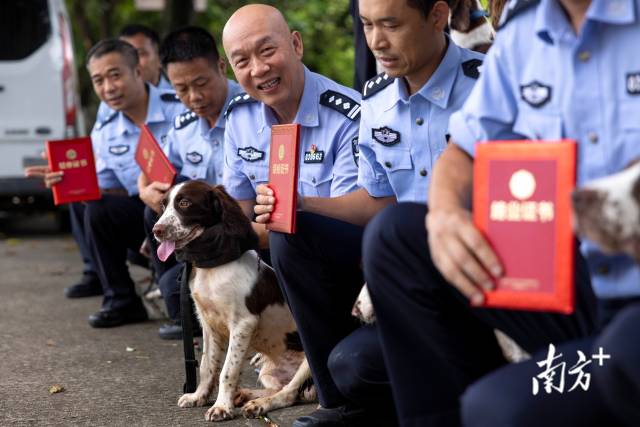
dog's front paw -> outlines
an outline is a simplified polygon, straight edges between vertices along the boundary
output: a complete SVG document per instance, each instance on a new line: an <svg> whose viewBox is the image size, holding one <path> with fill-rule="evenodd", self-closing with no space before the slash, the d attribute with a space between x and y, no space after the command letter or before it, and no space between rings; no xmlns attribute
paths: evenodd
<svg viewBox="0 0 640 427"><path fill-rule="evenodd" d="M181 396L178 401L178 406L183 408L194 407L204 406L207 400L206 396L200 394L194 393L188 393Z"/></svg>
<svg viewBox="0 0 640 427"><path fill-rule="evenodd" d="M229 408L222 406L217 406L215 405L206 412L205 416L205 420L210 421L221 421L228 420L234 418L233 412L231 408Z"/></svg>
<svg viewBox="0 0 640 427"><path fill-rule="evenodd" d="M242 413L245 418L256 418L266 413L268 410L262 401L264 399L256 399L246 403L242 408Z"/></svg>

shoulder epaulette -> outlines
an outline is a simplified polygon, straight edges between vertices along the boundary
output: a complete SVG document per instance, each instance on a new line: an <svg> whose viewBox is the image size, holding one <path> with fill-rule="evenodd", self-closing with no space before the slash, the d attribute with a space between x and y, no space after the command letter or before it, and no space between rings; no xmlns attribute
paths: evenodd
<svg viewBox="0 0 640 427"><path fill-rule="evenodd" d="M483 62L482 60L478 59L471 59L461 63L461 65L463 72L466 76L474 79L478 79L480 74L479 69Z"/></svg>
<svg viewBox="0 0 640 427"><path fill-rule="evenodd" d="M189 124L197 120L198 116L193 112L188 110L183 113L175 117L174 122L174 128L177 130L183 128Z"/></svg>
<svg viewBox="0 0 640 427"><path fill-rule="evenodd" d="M228 115L232 110L234 108L239 105L244 104L256 102L258 101L254 99L244 92L233 97L229 103L226 110L224 114L225 117L229 116Z"/></svg>
<svg viewBox="0 0 640 427"><path fill-rule="evenodd" d="M505 7L506 10L503 11L502 16L498 25L498 29L501 29L508 21L521 12L527 9L531 6L538 4L540 0L512 0L506 4Z"/></svg>
<svg viewBox="0 0 640 427"><path fill-rule="evenodd" d="M362 95L363 95L362 99L366 99L374 95L388 86L394 81L394 78L389 77L386 73L382 73L369 80L364 84Z"/></svg>
<svg viewBox="0 0 640 427"><path fill-rule="evenodd" d="M164 93L160 95L161 100L167 102L181 102L177 95L175 93L169 92L168 93Z"/></svg>
<svg viewBox="0 0 640 427"><path fill-rule="evenodd" d="M110 115L109 115L104 119L96 124L96 129L98 130L102 129L105 125L114 120L118 113L118 111L112 111Z"/></svg>
<svg viewBox="0 0 640 427"><path fill-rule="evenodd" d="M351 120L355 121L359 119L360 109L361 108L360 104L351 98L343 94L330 90L328 90L320 95L320 104L339 112Z"/></svg>

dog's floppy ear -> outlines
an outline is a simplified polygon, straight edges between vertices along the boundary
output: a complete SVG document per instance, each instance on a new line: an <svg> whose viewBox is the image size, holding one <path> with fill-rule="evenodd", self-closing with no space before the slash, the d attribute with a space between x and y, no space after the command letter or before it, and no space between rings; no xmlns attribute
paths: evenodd
<svg viewBox="0 0 640 427"><path fill-rule="evenodd" d="M219 223L222 219L223 206L219 197L218 186L212 186L207 192L207 207L211 214L213 218L214 224Z"/></svg>
<svg viewBox="0 0 640 427"><path fill-rule="evenodd" d="M450 25L452 29L460 32L465 33L469 30L471 22L470 21L470 17L472 5L472 1L476 0L460 0L458 1L452 2L451 17L451 23Z"/></svg>

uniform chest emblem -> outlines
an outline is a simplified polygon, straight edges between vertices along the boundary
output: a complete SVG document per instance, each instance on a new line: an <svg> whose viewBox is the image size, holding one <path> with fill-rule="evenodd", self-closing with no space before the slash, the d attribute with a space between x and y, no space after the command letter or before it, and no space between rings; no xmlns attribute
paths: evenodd
<svg viewBox="0 0 640 427"><path fill-rule="evenodd" d="M354 137L351 142L352 153L356 166L359 166L359 154L358 137Z"/></svg>
<svg viewBox="0 0 640 427"><path fill-rule="evenodd" d="M376 129L372 129L372 136L374 140L380 143L385 146L392 146L398 144L401 140L401 136L399 132L385 126L381 128Z"/></svg>
<svg viewBox="0 0 640 427"><path fill-rule="evenodd" d="M186 159L191 163L195 165L201 163L203 159L203 155L199 153L194 151L186 154Z"/></svg>
<svg viewBox="0 0 640 427"><path fill-rule="evenodd" d="M640 72L633 73L627 73L626 85L627 93L631 95L640 95Z"/></svg>
<svg viewBox="0 0 640 427"><path fill-rule="evenodd" d="M316 145L312 144L309 151L306 151L304 155L304 163L322 163L324 159L324 151L318 150Z"/></svg>
<svg viewBox="0 0 640 427"><path fill-rule="evenodd" d="M539 108L546 104L551 98L552 92L551 86L546 85L537 81L533 81L533 82L526 85L520 86L521 98L530 105L535 108Z"/></svg>
<svg viewBox="0 0 640 427"><path fill-rule="evenodd" d="M128 145L115 145L109 147L109 153L115 155L122 155L128 152L130 148Z"/></svg>
<svg viewBox="0 0 640 427"><path fill-rule="evenodd" d="M245 148L238 148L237 152L239 157L246 161L253 162L258 161L264 158L265 152L257 149L253 147L247 147Z"/></svg>

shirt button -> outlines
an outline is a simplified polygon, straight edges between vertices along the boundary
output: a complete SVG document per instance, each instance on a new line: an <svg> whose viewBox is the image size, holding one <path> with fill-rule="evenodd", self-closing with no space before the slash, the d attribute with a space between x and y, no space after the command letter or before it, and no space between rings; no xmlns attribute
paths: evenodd
<svg viewBox="0 0 640 427"><path fill-rule="evenodd" d="M248 177L252 180L255 180L255 175L252 174Z"/></svg>
<svg viewBox="0 0 640 427"><path fill-rule="evenodd" d="M194 173L191 175L192 179L196 179L197 175L198 174Z"/></svg>
<svg viewBox="0 0 640 427"><path fill-rule="evenodd" d="M387 161L386 160L385 165L387 168L391 168L392 165L391 162Z"/></svg>
<svg viewBox="0 0 640 427"><path fill-rule="evenodd" d="M427 172L424 168L419 171L421 172L419 172L422 177L423 177L427 176Z"/></svg>
<svg viewBox="0 0 640 427"><path fill-rule="evenodd" d="M219 173L218 176L219 177L221 178L223 175L222 173Z"/></svg>
<svg viewBox="0 0 640 427"><path fill-rule="evenodd" d="M590 59L591 55L592 54L588 51L581 51L578 56L581 62L586 62Z"/></svg>
<svg viewBox="0 0 640 427"><path fill-rule="evenodd" d="M215 145L213 146L217 146L216 147L220 145L220 144L218 140L214 140L213 144Z"/></svg>
<svg viewBox="0 0 640 427"><path fill-rule="evenodd" d="M587 136L588 140L593 144L595 144L597 143L599 139L598 134L594 132L590 132Z"/></svg>
<svg viewBox="0 0 640 427"><path fill-rule="evenodd" d="M316 182L316 178L314 177L313 176L311 180L314 185Z"/></svg>
<svg viewBox="0 0 640 427"><path fill-rule="evenodd" d="M416 124L419 126L421 126L424 122L425 121L421 118L417 118L416 120Z"/></svg>

